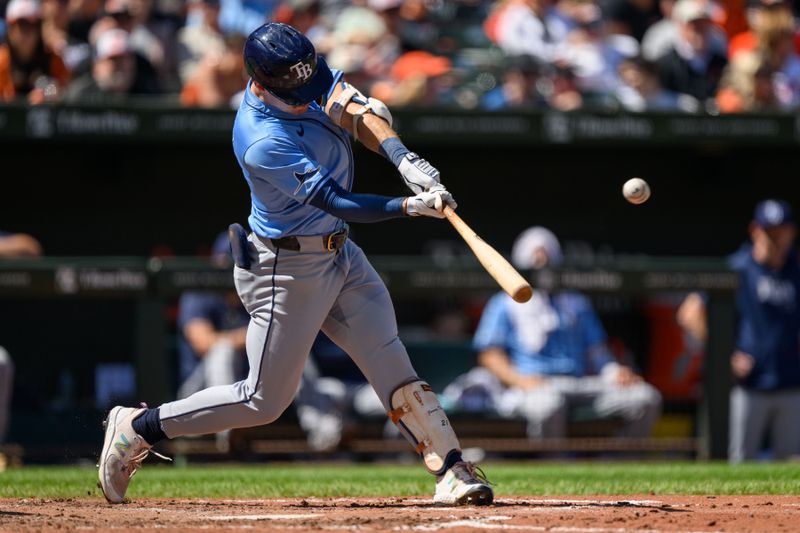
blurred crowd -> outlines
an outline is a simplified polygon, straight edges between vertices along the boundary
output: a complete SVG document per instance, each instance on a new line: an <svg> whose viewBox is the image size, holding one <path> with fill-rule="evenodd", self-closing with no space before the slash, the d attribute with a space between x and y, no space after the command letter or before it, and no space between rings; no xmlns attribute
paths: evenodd
<svg viewBox="0 0 800 533"><path fill-rule="evenodd" d="M332 67L343 70L354 85L392 106L431 106L495 110L518 108L571 110L581 108L636 111L655 110L722 112L790 110L800 101L800 42L793 5L787 0L291 0L0 0L0 90L0 101L112 103L144 94L186 106L229 107L238 105L246 80L240 51L248 33L269 19L289 23L307 34Z"/></svg>

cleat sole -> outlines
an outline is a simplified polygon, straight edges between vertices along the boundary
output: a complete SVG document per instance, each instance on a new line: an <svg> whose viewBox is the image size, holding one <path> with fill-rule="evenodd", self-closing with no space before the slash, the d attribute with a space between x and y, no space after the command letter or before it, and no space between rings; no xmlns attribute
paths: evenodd
<svg viewBox="0 0 800 533"><path fill-rule="evenodd" d="M467 505L482 506L491 505L493 502L493 491L488 488L479 488L464 495L456 501L456 505Z"/></svg>

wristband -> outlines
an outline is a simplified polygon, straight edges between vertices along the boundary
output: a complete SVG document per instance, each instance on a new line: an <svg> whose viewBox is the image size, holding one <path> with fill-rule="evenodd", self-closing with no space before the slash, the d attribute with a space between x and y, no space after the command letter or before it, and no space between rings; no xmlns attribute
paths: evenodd
<svg viewBox="0 0 800 533"><path fill-rule="evenodd" d="M379 148L382 155L397 167L398 167L402 161L404 156L410 152L398 137L392 137L382 142Z"/></svg>

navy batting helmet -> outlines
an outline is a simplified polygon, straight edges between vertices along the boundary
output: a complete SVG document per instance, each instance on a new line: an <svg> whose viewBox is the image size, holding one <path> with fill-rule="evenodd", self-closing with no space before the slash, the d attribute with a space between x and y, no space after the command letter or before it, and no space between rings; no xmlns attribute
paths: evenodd
<svg viewBox="0 0 800 533"><path fill-rule="evenodd" d="M332 72L323 58L317 55L312 43L298 30L288 25L280 23L267 23L252 32L245 43L244 50L244 61L248 74L263 87L280 100L289 105L303 105L317 99L329 89L333 81Z"/></svg>

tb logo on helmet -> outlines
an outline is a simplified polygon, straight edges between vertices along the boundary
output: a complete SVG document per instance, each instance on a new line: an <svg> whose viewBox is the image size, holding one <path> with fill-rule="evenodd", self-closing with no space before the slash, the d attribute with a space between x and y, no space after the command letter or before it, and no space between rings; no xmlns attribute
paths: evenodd
<svg viewBox="0 0 800 533"><path fill-rule="evenodd" d="M300 80L304 81L310 77L313 73L312 68L309 64L303 62L299 62L289 67L292 71Z"/></svg>

